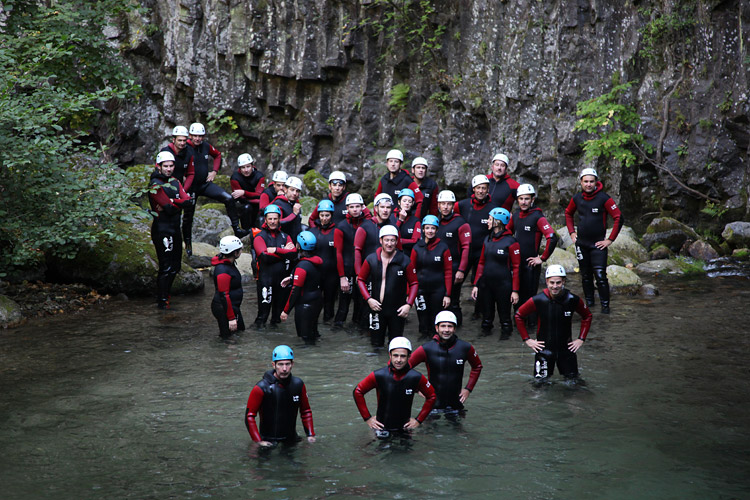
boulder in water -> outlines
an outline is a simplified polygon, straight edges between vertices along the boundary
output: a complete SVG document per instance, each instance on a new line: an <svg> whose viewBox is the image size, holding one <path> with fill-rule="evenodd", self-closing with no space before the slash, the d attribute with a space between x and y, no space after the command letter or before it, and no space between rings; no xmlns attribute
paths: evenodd
<svg viewBox="0 0 750 500"><path fill-rule="evenodd" d="M705 261L713 260L719 257L719 253L707 242L703 240L697 240L690 245L688 249L688 253L691 257Z"/></svg>
<svg viewBox="0 0 750 500"><path fill-rule="evenodd" d="M741 248L750 246L750 222L736 221L726 225L721 235L733 248Z"/></svg>
<svg viewBox="0 0 750 500"><path fill-rule="evenodd" d="M25 319L21 311L21 307L14 301L10 298L4 295L0 295L0 328L11 328L19 325L23 323Z"/></svg>
<svg viewBox="0 0 750 500"><path fill-rule="evenodd" d="M630 227L623 227L616 239L608 248L608 258L610 263L621 266L634 265L647 261L649 257L648 252L639 242L635 233ZM611 233L611 228L607 232L608 237Z"/></svg>
<svg viewBox="0 0 750 500"><path fill-rule="evenodd" d="M610 285L610 289L615 293L628 293L632 294L637 293L643 284L639 276L631 270L621 266L615 265L609 265L607 268L607 276Z"/></svg>
<svg viewBox="0 0 750 500"><path fill-rule="evenodd" d="M690 227L672 218L664 217L654 219L648 227L646 233L643 237L643 242L646 248L650 249L655 246L660 244L668 247L673 252L678 253L688 238L696 241L701 237Z"/></svg>

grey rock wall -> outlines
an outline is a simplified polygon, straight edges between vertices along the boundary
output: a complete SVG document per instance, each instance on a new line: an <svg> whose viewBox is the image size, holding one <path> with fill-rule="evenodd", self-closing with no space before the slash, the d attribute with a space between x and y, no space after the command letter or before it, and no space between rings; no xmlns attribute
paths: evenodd
<svg viewBox="0 0 750 500"><path fill-rule="evenodd" d="M610 90L613 72L623 80L636 82L628 98L644 118L641 131L653 145L661 144L662 170L646 163L629 169L600 163L599 170L609 169L604 185L630 216L657 211L694 222L705 200L686 191L678 182L720 201L734 218L748 218L748 163L750 148L749 90L750 3L741 0L692 2L686 26L677 36L647 39L642 31L657 14L677 13L687 2L613 2L594 0L537 1L533 0L432 0L433 13L425 13L412 4L395 38L388 38L388 10L375 1L315 0L141 0L150 12L130 15L116 34L144 89L143 96L120 112L116 156L122 164L149 162L174 125L207 120L212 109L224 110L237 125L238 141L226 141L217 132L209 139L224 151L230 168L240 153L250 151L264 170L283 168L291 172L345 170L366 195L381 174L385 151L395 146L404 149L408 160L425 155L441 185L462 190L470 176L486 170L493 153L504 152L511 158L511 175L536 185L550 218L561 223L561 211L576 188L576 173L582 166L582 133L574 132L576 103ZM403 111L388 106L392 88L401 82L411 86ZM424 28L425 38L438 34L433 42L408 41L409 31ZM654 57L644 57L643 48L654 48Z"/></svg>

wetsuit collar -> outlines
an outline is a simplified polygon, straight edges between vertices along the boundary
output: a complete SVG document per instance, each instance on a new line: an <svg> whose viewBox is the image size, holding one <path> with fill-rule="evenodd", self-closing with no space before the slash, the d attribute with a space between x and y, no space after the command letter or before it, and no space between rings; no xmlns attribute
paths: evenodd
<svg viewBox="0 0 750 500"><path fill-rule="evenodd" d="M212 258L211 262L212 266L216 266L220 264L232 264L232 260L229 258L222 258L221 256L217 255L213 257Z"/></svg>
<svg viewBox="0 0 750 500"><path fill-rule="evenodd" d="M489 202L491 201L491 197L489 194L482 200L477 200L474 194L471 195L472 204L476 210L480 209Z"/></svg>
<svg viewBox="0 0 750 500"><path fill-rule="evenodd" d="M150 177L151 180L158 179L167 182L171 177L172 176L168 177L160 172L157 167L155 168Z"/></svg>
<svg viewBox="0 0 750 500"><path fill-rule="evenodd" d="M405 366L400 370L396 370L392 365L390 361L388 361L388 367L390 372L396 375L402 376L408 372L411 369L409 363L407 362Z"/></svg>
<svg viewBox="0 0 750 500"><path fill-rule="evenodd" d="M300 260L304 261L308 261L317 266L322 265L323 262L321 257L319 256L313 256L309 257L304 257Z"/></svg>
<svg viewBox="0 0 750 500"><path fill-rule="evenodd" d="M599 181L597 181L596 187L594 191L590 194L585 192L582 193L584 199L586 200L590 200L594 198L599 192L603 190L603 184Z"/></svg>
<svg viewBox="0 0 750 500"><path fill-rule="evenodd" d="M457 340L457 337L454 333L446 342L442 342L442 339L439 334L434 334L433 339L442 347L446 347L444 348L449 349L455 344Z"/></svg>

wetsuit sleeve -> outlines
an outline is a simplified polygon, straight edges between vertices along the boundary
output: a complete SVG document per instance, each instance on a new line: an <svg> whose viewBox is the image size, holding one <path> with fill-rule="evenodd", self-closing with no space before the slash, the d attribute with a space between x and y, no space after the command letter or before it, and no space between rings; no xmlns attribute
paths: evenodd
<svg viewBox="0 0 750 500"><path fill-rule="evenodd" d="M213 157L214 161L213 162L213 171L218 173L220 169L221 165L221 153L215 148L209 144L209 155Z"/></svg>
<svg viewBox="0 0 750 500"><path fill-rule="evenodd" d="M303 384L300 397L300 404L299 408L300 412L300 416L302 421L303 427L307 436L315 436L313 421L312 411L309 402L307 394L305 385Z"/></svg>
<svg viewBox="0 0 750 500"><path fill-rule="evenodd" d="M382 177L378 184L377 188L373 196L373 198L382 193Z"/></svg>
<svg viewBox="0 0 750 500"><path fill-rule="evenodd" d="M457 200L456 202L454 202L453 212L458 214L462 216L463 217L462 213L461 215L459 204Z"/></svg>
<svg viewBox="0 0 750 500"><path fill-rule="evenodd" d="M362 252L366 238L366 232L363 228L359 227L356 231L354 239L354 261L355 273L359 276L360 269L366 256L363 255Z"/></svg>
<svg viewBox="0 0 750 500"><path fill-rule="evenodd" d="M286 304L283 311L288 314L294 306L297 300L301 297L304 284L306 280L306 271L298 266L294 271L291 290Z"/></svg>
<svg viewBox="0 0 750 500"><path fill-rule="evenodd" d="M406 302L409 306L413 306L418 292L418 280L416 270L412 262L410 261L407 267L406 271L407 275L408 291L408 296Z"/></svg>
<svg viewBox="0 0 750 500"><path fill-rule="evenodd" d="M505 227L506 230L512 233L515 233L514 226L515 226L514 221L514 217L511 217L509 220L508 224Z"/></svg>
<svg viewBox="0 0 750 500"><path fill-rule="evenodd" d="M355 403L362 417L366 422L371 416L371 415L368 409L364 395L371 390L377 387L377 384L374 372L372 372L356 386L353 392Z"/></svg>
<svg viewBox="0 0 750 500"><path fill-rule="evenodd" d="M296 248L290 249L286 249L282 247L277 247L276 252L277 254L284 255L284 256L296 254L297 251ZM291 243L292 243L291 237L288 234L286 240L285 245Z"/></svg>
<svg viewBox="0 0 750 500"><path fill-rule="evenodd" d="M515 315L515 320L518 331L523 341L529 339L529 334L527 330L525 325L524 318L532 314L536 311L536 307L533 298L529 298L517 311Z"/></svg>
<svg viewBox="0 0 750 500"><path fill-rule="evenodd" d="M475 279L473 285L478 287L478 283L482 276L485 265L485 246L484 243L480 255L480 259L477 267ZM516 288L514 283L514 289Z"/></svg>
<svg viewBox="0 0 750 500"><path fill-rule="evenodd" d="M319 219L318 214L318 210L317 205L316 205L313 210L309 217L309 221L308 223L309 227L316 227L316 223Z"/></svg>
<svg viewBox="0 0 750 500"><path fill-rule="evenodd" d="M157 191L153 193L149 193L150 198L154 203L163 208L172 206L176 206L171 200L164 190L160 187Z"/></svg>
<svg viewBox="0 0 750 500"><path fill-rule="evenodd" d="M357 274L357 284L361 294L365 301L369 300L371 297L367 289L366 281L369 276L370 272L370 267L369 262L365 260Z"/></svg>
<svg viewBox="0 0 750 500"><path fill-rule="evenodd" d="M419 392L425 397L425 401L419 414L415 419L421 424L429 414L433 407L436 401L436 395L433 388L427 379L422 375L419 385Z"/></svg>
<svg viewBox="0 0 750 500"><path fill-rule="evenodd" d="M504 208L510 212L515 201L517 197L517 188L519 187L519 183L513 179L508 178L506 181L508 185L512 192L503 202L502 208Z"/></svg>
<svg viewBox="0 0 750 500"><path fill-rule="evenodd" d="M184 190L189 191L192 185L194 179L195 173L194 160L193 156L191 156L187 166L184 184Z"/></svg>
<svg viewBox="0 0 750 500"><path fill-rule="evenodd" d="M415 198L414 202L415 208L413 213L417 214L421 214L422 205L424 201L424 194L419 187L416 182L412 182L409 187L415 194Z"/></svg>
<svg viewBox="0 0 750 500"><path fill-rule="evenodd" d="M364 220L365 219L372 219L372 214L369 209L369 208L363 206L362 212Z"/></svg>
<svg viewBox="0 0 750 500"><path fill-rule="evenodd" d="M267 207L271 202L270 198L267 193L262 193L259 198L259 208L261 211Z"/></svg>
<svg viewBox="0 0 750 500"><path fill-rule="evenodd" d="M565 216L566 224L569 234L575 233L574 216L574 212L575 214L577 208L574 197L572 198L565 210Z"/></svg>
<svg viewBox="0 0 750 500"><path fill-rule="evenodd" d="M289 215L288 215L280 220L280 222L285 224L290 222L294 220L294 219L299 216L292 210Z"/></svg>
<svg viewBox="0 0 750 500"><path fill-rule="evenodd" d="M471 369L468 381L465 387L471 392L474 388L476 384L481 373L483 367L480 359L473 346L471 347L468 354L468 359Z"/></svg>
<svg viewBox="0 0 750 500"><path fill-rule="evenodd" d="M265 177L261 177L256 186L254 192L247 192L249 197L252 204L258 204L261 194L265 188Z"/></svg>
<svg viewBox="0 0 750 500"><path fill-rule="evenodd" d="M264 394L261 388L256 385L251 392L247 403L245 419L245 425L253 441L258 442L262 441L256 422L256 417L260 409Z"/></svg>
<svg viewBox="0 0 750 500"><path fill-rule="evenodd" d="M622 227L623 222L623 218L621 212L617 206L612 198L609 198L605 204L605 208L609 214L613 219L613 227L608 239L614 241L619 233Z"/></svg>
<svg viewBox="0 0 750 500"><path fill-rule="evenodd" d="M344 241L344 237L343 233L340 229L336 228L334 231L334 244L336 251L336 259L337 269L339 277L345 277L345 271L343 251Z"/></svg>
<svg viewBox="0 0 750 500"><path fill-rule="evenodd" d="M578 339L585 340L590 328L592 321L592 314L585 301L579 298L578 304L576 308L576 312L582 317L581 322L580 333Z"/></svg>
<svg viewBox="0 0 750 500"><path fill-rule="evenodd" d="M446 296L450 297L452 292L453 281L452 266L452 258L449 249L446 249L443 253L442 259L443 263L444 280L446 291Z"/></svg>
<svg viewBox="0 0 750 500"><path fill-rule="evenodd" d="M236 319L235 316L229 294L231 281L231 277L228 273L223 273L216 276L216 282L217 292L223 295L226 312L227 320L231 321Z"/></svg>
<svg viewBox="0 0 750 500"><path fill-rule="evenodd" d="M541 257L542 261L547 261L556 247L558 240L557 234L545 217L541 217L537 222L537 229L543 234L546 239L545 251Z"/></svg>
<svg viewBox="0 0 750 500"><path fill-rule="evenodd" d="M468 223L464 223L459 229L459 236L458 234L460 257L458 271L465 273L467 272L469 254L472 236L471 233L471 229Z"/></svg>
<svg viewBox="0 0 750 500"><path fill-rule="evenodd" d="M426 360L426 354L422 346L419 346L411 355L409 358L409 364L410 368L414 368L418 365Z"/></svg>
<svg viewBox="0 0 750 500"><path fill-rule="evenodd" d="M400 237L399 240L402 246L405 245L413 245L417 243L421 237L421 224L418 220L415 224L413 233L411 238L406 238ZM398 220L397 224L400 229L403 221Z"/></svg>
<svg viewBox="0 0 750 500"><path fill-rule="evenodd" d="M512 244L509 248L510 254L510 258L512 269L512 291L519 292L520 288L520 246L517 242Z"/></svg>
<svg viewBox="0 0 750 500"><path fill-rule="evenodd" d="M436 185L430 198L430 207L428 211L429 214L437 216L438 214L438 204L437 200L439 192L439 187Z"/></svg>

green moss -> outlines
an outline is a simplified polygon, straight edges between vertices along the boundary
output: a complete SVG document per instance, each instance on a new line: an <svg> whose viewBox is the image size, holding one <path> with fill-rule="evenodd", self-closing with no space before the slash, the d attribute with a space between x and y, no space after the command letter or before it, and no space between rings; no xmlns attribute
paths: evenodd
<svg viewBox="0 0 750 500"><path fill-rule="evenodd" d="M318 199L325 197L328 192L328 182L320 173L315 170L308 170L303 177L303 183L305 190L304 192L306 196L312 197Z"/></svg>
<svg viewBox="0 0 750 500"><path fill-rule="evenodd" d="M222 203L208 203L201 206L201 209L211 209L219 211L224 214L226 215L226 206Z"/></svg>
<svg viewBox="0 0 750 500"><path fill-rule="evenodd" d="M699 259L695 259L679 256L675 260L680 266L683 271L685 276L701 276L706 274L704 267L705 267L705 262Z"/></svg>
<svg viewBox="0 0 750 500"><path fill-rule="evenodd" d="M231 192L231 187L230 176L219 174L214 179L213 183L217 185L226 191Z"/></svg>
<svg viewBox="0 0 750 500"><path fill-rule="evenodd" d="M310 215L318 203L317 199L311 196L303 196L299 199L302 206L302 214Z"/></svg>

